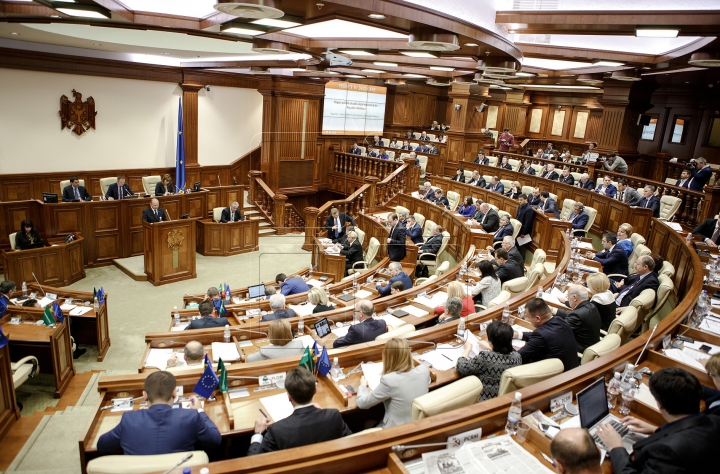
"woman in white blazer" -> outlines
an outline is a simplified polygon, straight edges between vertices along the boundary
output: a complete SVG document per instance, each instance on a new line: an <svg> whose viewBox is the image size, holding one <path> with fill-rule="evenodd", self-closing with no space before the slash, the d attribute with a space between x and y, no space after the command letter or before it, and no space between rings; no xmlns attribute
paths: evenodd
<svg viewBox="0 0 720 474"><path fill-rule="evenodd" d="M404 339L393 338L387 341L383 350L383 372L377 387L370 389L364 376L361 380L357 401L357 406L362 409L367 409L383 401L385 408L384 419L376 426L384 428L400 425L411 421L411 406L415 398L428 393L428 387L430 383L429 369L423 365L414 366L409 346Z"/></svg>

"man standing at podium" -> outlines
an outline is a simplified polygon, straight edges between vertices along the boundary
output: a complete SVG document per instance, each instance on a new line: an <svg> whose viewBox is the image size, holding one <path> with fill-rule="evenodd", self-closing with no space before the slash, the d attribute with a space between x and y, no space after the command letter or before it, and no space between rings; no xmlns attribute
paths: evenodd
<svg viewBox="0 0 720 474"><path fill-rule="evenodd" d="M154 198L151 201L151 207L143 210L142 217L143 222L155 223L165 221L165 210L159 207L159 201Z"/></svg>
<svg viewBox="0 0 720 474"><path fill-rule="evenodd" d="M107 190L105 197L105 199L110 200L123 199L129 196L136 196L125 182L124 176L118 176L117 182L110 185Z"/></svg>
<svg viewBox="0 0 720 474"><path fill-rule="evenodd" d="M91 196L84 186L80 186L80 180L74 176L70 178L70 185L64 188L62 194L62 202L89 201L93 200Z"/></svg>
<svg viewBox="0 0 720 474"><path fill-rule="evenodd" d="M221 217L221 222L223 223L241 221L243 220L243 216L239 210L239 205L237 201L233 201L230 206L222 210Z"/></svg>

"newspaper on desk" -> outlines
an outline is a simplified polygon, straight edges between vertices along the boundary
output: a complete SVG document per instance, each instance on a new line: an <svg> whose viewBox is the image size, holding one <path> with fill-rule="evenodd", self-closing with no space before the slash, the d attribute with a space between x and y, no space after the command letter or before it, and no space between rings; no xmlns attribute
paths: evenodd
<svg viewBox="0 0 720 474"><path fill-rule="evenodd" d="M436 451L422 454L423 460L427 474L490 474L503 473L508 474L553 473L550 469L546 468L541 462L515 442L508 434L465 444L462 448Z"/></svg>
<svg viewBox="0 0 720 474"><path fill-rule="evenodd" d="M185 365L184 353L182 350L178 351L174 349L151 348L145 362L144 367L156 367L161 370L167 370L167 362L174 354L177 355L178 361L177 367Z"/></svg>
<svg viewBox="0 0 720 474"><path fill-rule="evenodd" d="M319 280L312 278L308 280L307 279L306 283L308 286L315 287L321 287L325 284L324 283Z"/></svg>
<svg viewBox="0 0 720 474"><path fill-rule="evenodd" d="M298 316L302 316L304 317L308 316L312 314L315 307L312 303L306 302L307 303L297 304L298 305L288 304L289 308L293 310Z"/></svg>
<svg viewBox="0 0 720 474"><path fill-rule="evenodd" d="M708 316L704 318L699 327L699 329L705 331L720 335L720 320Z"/></svg>

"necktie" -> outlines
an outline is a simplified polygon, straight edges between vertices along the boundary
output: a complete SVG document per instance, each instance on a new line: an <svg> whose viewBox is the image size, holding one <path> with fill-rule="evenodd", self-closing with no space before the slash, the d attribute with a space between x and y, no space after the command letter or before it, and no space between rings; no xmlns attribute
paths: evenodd
<svg viewBox="0 0 720 474"><path fill-rule="evenodd" d="M481 224L484 224L485 220L486 220L487 214L484 214L482 220L481 219Z"/></svg>
<svg viewBox="0 0 720 474"><path fill-rule="evenodd" d="M569 222L573 222L574 218L578 216L577 215L573 213L570 217Z"/></svg>
<svg viewBox="0 0 720 474"><path fill-rule="evenodd" d="M648 208L649 206L650 199L648 198L646 198L646 200L645 207Z"/></svg>
<svg viewBox="0 0 720 474"><path fill-rule="evenodd" d="M620 293L616 299L616 303L619 307L620 306L623 299L638 282L640 282L644 275L643 276L639 276L631 285Z"/></svg>
<svg viewBox="0 0 720 474"><path fill-rule="evenodd" d="M622 203L623 201L624 191L621 191L619 194L619 198L618 198Z"/></svg>
<svg viewBox="0 0 720 474"><path fill-rule="evenodd" d="M718 239L719 236L720 238L720 227L716 227L711 239L713 242L717 243Z"/></svg>
<svg viewBox="0 0 720 474"><path fill-rule="evenodd" d="M234 222L234 216L235 212L231 209L230 216L231 217L230 221L233 222Z"/></svg>
<svg viewBox="0 0 720 474"><path fill-rule="evenodd" d="M79 193L78 188L74 188L75 195L75 199L79 200L80 198L80 197Z"/></svg>
<svg viewBox="0 0 720 474"><path fill-rule="evenodd" d="M154 212L156 220L157 220L158 216L158 213L156 209L155 208Z"/></svg>
<svg viewBox="0 0 720 474"><path fill-rule="evenodd" d="M339 220L337 217L335 220L336 231L335 229L335 237L338 238L339 234L339 226L340 228Z"/></svg>
<svg viewBox="0 0 720 474"><path fill-rule="evenodd" d="M123 190L121 186L118 186L119 199L123 199Z"/></svg>

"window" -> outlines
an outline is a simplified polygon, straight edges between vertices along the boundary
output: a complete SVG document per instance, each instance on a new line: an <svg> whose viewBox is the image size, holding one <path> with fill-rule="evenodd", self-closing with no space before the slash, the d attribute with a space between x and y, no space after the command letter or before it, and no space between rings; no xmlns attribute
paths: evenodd
<svg viewBox="0 0 720 474"><path fill-rule="evenodd" d="M641 140L648 140L653 141L658 119L655 117L651 117L649 124L644 126L642 131Z"/></svg>
<svg viewBox="0 0 720 474"><path fill-rule="evenodd" d="M684 142L689 123L689 119L682 117L676 117L673 123L672 134L670 138L670 143L675 143L680 144Z"/></svg>
<svg viewBox="0 0 720 474"><path fill-rule="evenodd" d="M708 139L707 146L712 147L720 147L720 118L713 118L711 122L709 135Z"/></svg>

